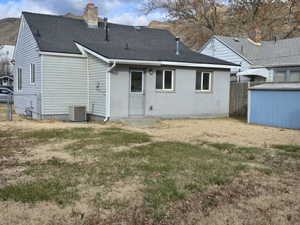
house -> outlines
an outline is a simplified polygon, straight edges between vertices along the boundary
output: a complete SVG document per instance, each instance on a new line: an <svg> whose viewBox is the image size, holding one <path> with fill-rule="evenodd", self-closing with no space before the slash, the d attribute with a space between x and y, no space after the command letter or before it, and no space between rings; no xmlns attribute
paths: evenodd
<svg viewBox="0 0 300 225"><path fill-rule="evenodd" d="M14 48L14 46L10 45L0 45L0 103L6 103L7 101L7 95L13 88L13 66L11 62L13 54Z"/></svg>
<svg viewBox="0 0 300 225"><path fill-rule="evenodd" d="M199 51L199 53L214 57L241 65L238 71L234 70L231 71L232 75L238 75L244 81L251 81L289 82L300 81L300 38L296 38L270 41L261 41L261 37L259 32L257 32L253 40L248 38L213 36Z"/></svg>
<svg viewBox="0 0 300 225"><path fill-rule="evenodd" d="M88 4L84 11L84 20L58 16L37 14L26 12L22 13L20 29L14 54L15 64L15 91L14 98L17 114L24 114L30 110L33 118L50 118L55 117L65 120L69 119L69 107L73 105L85 106L90 119L103 120L133 117L208 117L227 116L229 105L229 88L230 70L235 64L193 52L166 30L130 26L108 23L106 19L99 22L98 17L98 8L93 4Z"/></svg>

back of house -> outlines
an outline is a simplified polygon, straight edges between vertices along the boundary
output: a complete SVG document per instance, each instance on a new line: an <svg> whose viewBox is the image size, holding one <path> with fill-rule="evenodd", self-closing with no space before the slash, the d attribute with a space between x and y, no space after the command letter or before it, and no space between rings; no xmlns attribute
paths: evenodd
<svg viewBox="0 0 300 225"><path fill-rule="evenodd" d="M230 69L236 65L232 63L196 53L189 49L169 32L164 30L115 24L110 23L105 19L98 19L98 8L93 4L87 4L82 20L60 16L46 15L23 12L17 43L14 54L15 63L15 105L17 113L41 119L54 117L66 120L70 119L70 108L78 106L85 107L89 118L99 120L144 117L207 117L228 116Z"/></svg>

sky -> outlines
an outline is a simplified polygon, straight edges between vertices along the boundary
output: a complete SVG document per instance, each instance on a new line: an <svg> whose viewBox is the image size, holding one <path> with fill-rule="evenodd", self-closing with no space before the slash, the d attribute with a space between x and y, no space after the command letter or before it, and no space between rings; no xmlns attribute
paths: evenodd
<svg viewBox="0 0 300 225"><path fill-rule="evenodd" d="M148 25L150 21L155 20L166 20L166 15L161 11L157 11L150 14L146 15L140 10L142 5L145 0L0 0L0 18L13 17L20 17L22 11L27 11L45 14L50 14L63 15L69 12L78 15L82 15L84 7L88 3L94 3L98 6L99 10L99 17L108 17L110 22L132 25L140 26L144 25Z"/></svg>

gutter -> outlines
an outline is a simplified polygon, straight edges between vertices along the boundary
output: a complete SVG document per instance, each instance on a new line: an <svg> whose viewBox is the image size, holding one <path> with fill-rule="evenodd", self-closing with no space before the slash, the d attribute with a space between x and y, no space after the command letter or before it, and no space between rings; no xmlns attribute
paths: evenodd
<svg viewBox="0 0 300 225"><path fill-rule="evenodd" d="M112 66L108 68L108 70L106 72L106 116L104 120L104 122L108 122L110 118L111 110L110 111L111 105L111 101L110 103L111 97L111 71L116 67L117 63L118 62L114 61Z"/></svg>

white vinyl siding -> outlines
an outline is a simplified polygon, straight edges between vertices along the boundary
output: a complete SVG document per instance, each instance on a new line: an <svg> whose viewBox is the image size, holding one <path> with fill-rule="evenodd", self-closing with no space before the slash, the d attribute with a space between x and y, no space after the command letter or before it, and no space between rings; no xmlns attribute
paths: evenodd
<svg viewBox="0 0 300 225"><path fill-rule="evenodd" d="M38 46L28 25L25 19L22 16L20 27L20 31L14 55L15 62L14 79L16 81L18 81L18 68L22 68L22 92L18 91L18 85L14 85L15 92L14 97L15 109L18 114L24 114L26 109L30 109L33 113L33 118L40 118L41 110L41 58L39 54ZM30 85L30 67L31 63L35 65L35 85Z"/></svg>
<svg viewBox="0 0 300 225"><path fill-rule="evenodd" d="M94 115L106 117L106 94L107 89L106 80L106 73L108 69L108 64L97 58L92 55L88 54L88 101L89 103L88 112Z"/></svg>
<svg viewBox="0 0 300 225"><path fill-rule="evenodd" d="M87 59L85 58L70 57L50 56L43 56L43 89L44 115L54 115L69 114L69 107L73 105L87 106Z"/></svg>
<svg viewBox="0 0 300 225"><path fill-rule="evenodd" d="M241 65L242 68L247 68L251 65L248 62L239 55L225 45L221 42L215 38L212 38L202 51L199 53L206 55L221 59L226 61L231 62L236 64Z"/></svg>

